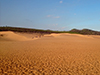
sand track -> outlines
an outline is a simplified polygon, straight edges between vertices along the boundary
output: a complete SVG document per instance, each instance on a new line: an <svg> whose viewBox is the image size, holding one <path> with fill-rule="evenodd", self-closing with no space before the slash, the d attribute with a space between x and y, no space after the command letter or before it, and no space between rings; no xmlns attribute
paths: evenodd
<svg viewBox="0 0 100 75"><path fill-rule="evenodd" d="M52 34L52 37L49 37L45 36L40 39L36 40L26 41L0 41L0 75L37 75L100 75L100 39L96 38L93 36L89 36L94 38L90 38L89 39L87 34L87 37L77 35L67 34L61 34L55 35L57 34ZM50 34L49 36L51 36Z"/></svg>

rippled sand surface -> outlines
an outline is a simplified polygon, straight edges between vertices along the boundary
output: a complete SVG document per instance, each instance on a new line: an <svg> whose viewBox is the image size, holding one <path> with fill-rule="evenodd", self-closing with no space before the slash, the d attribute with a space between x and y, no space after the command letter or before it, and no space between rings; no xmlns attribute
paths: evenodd
<svg viewBox="0 0 100 75"><path fill-rule="evenodd" d="M79 35L77 35L79 34L53 34L49 35L46 35L40 38L35 40L21 41L5 41L7 40L0 41L0 75L100 75L100 37L98 36Z"/></svg>

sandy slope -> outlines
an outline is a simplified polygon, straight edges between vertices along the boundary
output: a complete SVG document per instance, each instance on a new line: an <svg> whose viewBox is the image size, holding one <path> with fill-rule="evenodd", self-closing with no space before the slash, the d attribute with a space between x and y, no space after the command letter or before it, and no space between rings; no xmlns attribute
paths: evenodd
<svg viewBox="0 0 100 75"><path fill-rule="evenodd" d="M21 33L9 31L2 31L4 32L0 32L0 41L24 41L33 40L41 37L42 35L38 33L28 34L30 33Z"/></svg>
<svg viewBox="0 0 100 75"><path fill-rule="evenodd" d="M8 31L4 31L6 32L0 32L0 36L1 34L0 38L1 42L3 40L4 41L8 41L6 40L11 41L23 41L30 40L24 36L19 35L14 33L15 32Z"/></svg>
<svg viewBox="0 0 100 75"><path fill-rule="evenodd" d="M48 75L100 75L100 37L98 36L87 35L71 34L64 33L62 34L55 34L45 35L45 36L40 38L40 39L35 40L23 41L7 41L3 39L3 41L0 40L0 75L6 75L4 74L11 75ZM23 34L24 38L26 35L25 33L25 35ZM14 34L13 37L15 36ZM29 35L28 33L27 35ZM21 34L20 36L22 36Z"/></svg>

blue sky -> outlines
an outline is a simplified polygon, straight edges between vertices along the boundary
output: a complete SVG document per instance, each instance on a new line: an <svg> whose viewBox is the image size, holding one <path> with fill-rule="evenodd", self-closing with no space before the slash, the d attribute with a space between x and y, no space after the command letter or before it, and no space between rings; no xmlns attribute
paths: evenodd
<svg viewBox="0 0 100 75"><path fill-rule="evenodd" d="M66 30L66 31L74 28L79 29L81 29L86 28L100 31L100 0L0 0L0 26L5 26L22 27L32 28L41 29L59 30Z"/></svg>

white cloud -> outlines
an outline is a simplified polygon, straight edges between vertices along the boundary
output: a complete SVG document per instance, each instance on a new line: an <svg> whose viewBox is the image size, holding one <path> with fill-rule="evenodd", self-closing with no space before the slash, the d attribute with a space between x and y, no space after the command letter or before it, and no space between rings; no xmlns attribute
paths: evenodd
<svg viewBox="0 0 100 75"><path fill-rule="evenodd" d="M25 19L25 21L30 22L31 22L33 21L29 19Z"/></svg>
<svg viewBox="0 0 100 75"><path fill-rule="evenodd" d="M62 30L60 31L66 30L67 27L59 27L58 31L59 30Z"/></svg>
<svg viewBox="0 0 100 75"><path fill-rule="evenodd" d="M55 18L60 18L60 16L55 16L57 17L52 17Z"/></svg>
<svg viewBox="0 0 100 75"><path fill-rule="evenodd" d="M49 17L54 18L60 18L60 16L56 16L48 15L45 17L51 18Z"/></svg>
<svg viewBox="0 0 100 75"><path fill-rule="evenodd" d="M52 27L50 26L54 27L58 25L57 23L55 24L48 24L48 26L49 26Z"/></svg>
<svg viewBox="0 0 100 75"><path fill-rule="evenodd" d="M79 1L81 0L77 0Z"/></svg>
<svg viewBox="0 0 100 75"><path fill-rule="evenodd" d="M59 24L53 24L53 26L57 26Z"/></svg>
<svg viewBox="0 0 100 75"><path fill-rule="evenodd" d="M56 25L58 25L57 23Z"/></svg>
<svg viewBox="0 0 100 75"><path fill-rule="evenodd" d="M58 2L60 3L64 2L62 1Z"/></svg>
<svg viewBox="0 0 100 75"><path fill-rule="evenodd" d="M76 15L76 13L73 14Z"/></svg>
<svg viewBox="0 0 100 75"><path fill-rule="evenodd" d="M61 29L65 29L67 27L61 27Z"/></svg>
<svg viewBox="0 0 100 75"><path fill-rule="evenodd" d="M47 17L51 17L51 15L47 15Z"/></svg>

